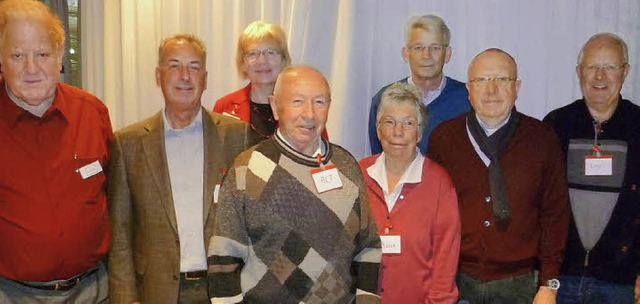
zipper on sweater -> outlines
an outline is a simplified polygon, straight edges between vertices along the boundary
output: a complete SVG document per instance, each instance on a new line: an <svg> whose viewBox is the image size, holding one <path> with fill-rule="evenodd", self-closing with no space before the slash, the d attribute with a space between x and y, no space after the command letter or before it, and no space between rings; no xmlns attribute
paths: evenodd
<svg viewBox="0 0 640 304"><path fill-rule="evenodd" d="M590 250L587 250L586 253L583 266L586 267L590 266L589 265L589 256Z"/></svg>

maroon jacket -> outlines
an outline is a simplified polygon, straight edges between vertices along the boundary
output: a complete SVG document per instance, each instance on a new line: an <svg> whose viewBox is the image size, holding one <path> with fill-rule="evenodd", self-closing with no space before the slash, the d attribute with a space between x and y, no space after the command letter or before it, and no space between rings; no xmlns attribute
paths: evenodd
<svg viewBox="0 0 640 304"><path fill-rule="evenodd" d="M512 215L509 224L499 224L494 220L490 196L488 169L476 152L470 141L466 128L466 114L441 124L432 134L429 143L429 157L442 164L449 173L457 190L462 227L459 271L485 281L521 275L531 272L538 264L541 271L540 280L544 282L549 279L558 277L566 243L570 212L563 157L558 140L553 130L536 119L523 115L515 132L499 158Z"/></svg>

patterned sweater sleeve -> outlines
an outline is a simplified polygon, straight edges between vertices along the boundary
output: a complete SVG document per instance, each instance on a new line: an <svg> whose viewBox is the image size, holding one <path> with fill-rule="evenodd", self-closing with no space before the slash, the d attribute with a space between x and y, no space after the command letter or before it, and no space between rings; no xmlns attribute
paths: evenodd
<svg viewBox="0 0 640 304"><path fill-rule="evenodd" d="M249 199L245 190L238 186L244 184L244 173L247 167L234 165L225 179L220 190L220 196L215 217L214 232L207 252L209 265L208 288L212 303L240 303L243 299L241 287L241 272L248 255L248 236L245 221L244 207Z"/></svg>
<svg viewBox="0 0 640 304"><path fill-rule="evenodd" d="M352 268L355 273L356 285L356 304L369 303L380 303L380 298L377 294L378 276L381 258L381 247L380 238L377 232L378 230L371 210L366 187L359 169L357 173L359 180L358 184L360 189L359 200L358 204L360 209L360 229L358 234Z"/></svg>

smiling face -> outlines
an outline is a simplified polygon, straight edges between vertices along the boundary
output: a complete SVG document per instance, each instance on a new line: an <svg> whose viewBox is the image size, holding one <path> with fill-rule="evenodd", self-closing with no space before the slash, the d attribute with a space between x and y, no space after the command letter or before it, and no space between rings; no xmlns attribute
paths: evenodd
<svg viewBox="0 0 640 304"><path fill-rule="evenodd" d="M207 80L207 73L204 59L200 53L196 50L195 44L182 40L174 40L167 43L164 47L160 58L159 67L156 68L156 82L161 87L167 109L174 111L180 111L197 110L201 105L201 97L203 92L206 88Z"/></svg>
<svg viewBox="0 0 640 304"><path fill-rule="evenodd" d="M2 74L8 87L15 96L31 105L38 105L47 99L54 96L60 73L63 50L56 48L49 31L43 22L34 19L18 18L9 22L5 29L5 36L1 48L0 61L2 68Z"/></svg>
<svg viewBox="0 0 640 304"><path fill-rule="evenodd" d="M625 79L629 71L629 66L624 60L621 47L610 38L606 37L602 37L591 40L583 49L581 61L576 69L579 79L581 88L585 101L590 108L603 109L608 109L617 105L619 95ZM609 70L606 67L617 67Z"/></svg>
<svg viewBox="0 0 640 304"><path fill-rule="evenodd" d="M402 54L405 61L408 62L412 73L412 77L418 80L427 80L436 79L442 76L443 68L444 64L449 61L451 54L451 48L446 46L442 34L420 28L414 28L411 32L407 45L402 50ZM431 51L427 48L430 46L444 46L439 51L435 50ZM427 47L420 51L411 51L417 46L422 46Z"/></svg>
<svg viewBox="0 0 640 304"><path fill-rule="evenodd" d="M516 80L517 76L517 70L516 65L512 58L504 52L496 50L488 50L480 54L474 58L470 65L468 74L469 80L466 85L469 92L469 99L473 108L481 120L490 126L495 126L504 120L508 116L515 104L520 85L520 80ZM475 81L479 79L491 79L488 81ZM500 79L509 79L506 81L500 81Z"/></svg>
<svg viewBox="0 0 640 304"><path fill-rule="evenodd" d="M275 87L274 94L269 99L274 116L279 123L278 128L285 139L298 151L307 155L313 155L317 148L319 139L326 124L330 102L330 92L327 82L319 72L310 68L300 67L287 70L280 75Z"/></svg>
<svg viewBox="0 0 640 304"><path fill-rule="evenodd" d="M420 129L418 125L419 120L416 114L415 106L408 102L399 102L390 104L386 107L378 109L381 111L380 119L377 123L377 134L380 140L383 151L390 159L403 160L411 159L415 155L416 147L421 138ZM389 122L394 121L394 123Z"/></svg>
<svg viewBox="0 0 640 304"><path fill-rule="evenodd" d="M285 62L276 43L271 41L266 41L262 42L254 42L247 45L244 51L245 55L242 67L243 70L252 84L274 84L278 75L285 65ZM271 56L264 50L269 50L277 51L277 56ZM251 58L247 55L253 53L258 54L256 58Z"/></svg>

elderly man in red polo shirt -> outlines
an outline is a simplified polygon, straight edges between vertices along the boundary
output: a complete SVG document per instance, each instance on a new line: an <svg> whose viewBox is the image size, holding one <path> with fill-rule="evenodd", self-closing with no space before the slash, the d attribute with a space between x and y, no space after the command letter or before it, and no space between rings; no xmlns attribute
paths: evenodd
<svg viewBox="0 0 640 304"><path fill-rule="evenodd" d="M108 301L108 282L105 268L101 261L109 247L109 225L106 209L105 176L103 169L107 164L109 143L113 136L107 109L99 99L81 90L58 82L64 50L64 31L59 19L41 2L33 0L5 0L0 3L0 62L3 78L0 87L0 216L0 303L102 303Z"/></svg>

